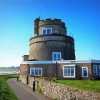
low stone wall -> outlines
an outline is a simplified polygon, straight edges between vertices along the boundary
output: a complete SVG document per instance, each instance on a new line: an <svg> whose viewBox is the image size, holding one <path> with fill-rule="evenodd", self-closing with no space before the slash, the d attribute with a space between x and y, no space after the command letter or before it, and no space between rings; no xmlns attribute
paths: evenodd
<svg viewBox="0 0 100 100"><path fill-rule="evenodd" d="M98 93L90 92L88 91L75 88L72 88L72 87L60 84L49 81L43 80L45 79L37 78L36 79L36 88L39 87L40 87L44 95L45 95L55 100L100 100L100 94ZM33 77L29 77L29 84L28 85L32 87L32 83ZM24 82L25 84L25 81Z"/></svg>
<svg viewBox="0 0 100 100"><path fill-rule="evenodd" d="M27 76L25 75L20 75L19 77L19 81L20 81L25 84L27 84L27 78L26 80Z"/></svg>

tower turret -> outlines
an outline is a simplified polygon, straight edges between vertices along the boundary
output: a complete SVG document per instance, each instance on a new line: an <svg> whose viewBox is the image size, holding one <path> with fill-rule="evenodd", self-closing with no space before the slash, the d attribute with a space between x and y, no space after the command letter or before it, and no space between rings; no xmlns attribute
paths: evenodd
<svg viewBox="0 0 100 100"><path fill-rule="evenodd" d="M30 39L30 45L29 56L29 60L35 59L36 60L61 60L59 59L68 60L75 60L74 44L74 40L73 37L69 36L67 36L67 30L64 22L61 21L61 19L53 19L47 18L49 19L41 20L40 18L36 18L34 22L34 32L35 36Z"/></svg>

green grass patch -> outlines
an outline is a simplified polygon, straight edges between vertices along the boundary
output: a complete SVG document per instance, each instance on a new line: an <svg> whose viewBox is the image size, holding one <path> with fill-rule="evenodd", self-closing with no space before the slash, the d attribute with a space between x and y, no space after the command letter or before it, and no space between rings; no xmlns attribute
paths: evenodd
<svg viewBox="0 0 100 100"><path fill-rule="evenodd" d="M100 93L100 80L57 80L55 81L61 84L65 84L65 85L77 88L81 88L82 89L91 91Z"/></svg>
<svg viewBox="0 0 100 100"><path fill-rule="evenodd" d="M11 89L7 83L7 80L10 78L15 78L17 76L15 75L5 75L3 76L4 75L0 76L0 100L18 100L18 99L15 95L13 91Z"/></svg>

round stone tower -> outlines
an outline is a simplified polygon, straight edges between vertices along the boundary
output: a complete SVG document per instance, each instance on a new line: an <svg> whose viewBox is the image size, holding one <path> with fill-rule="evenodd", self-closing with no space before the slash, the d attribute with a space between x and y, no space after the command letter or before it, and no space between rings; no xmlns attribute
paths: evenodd
<svg viewBox="0 0 100 100"><path fill-rule="evenodd" d="M65 23L63 22L59 19L52 19L54 20L50 19L42 20L40 18L36 18L34 22L34 32L35 36L33 37L31 37L30 42L29 59L30 60L42 60L40 61L45 60L62 60L60 59L67 60L75 60L75 54L74 45L74 41L73 37L69 36L67 36L67 30L65 26Z"/></svg>

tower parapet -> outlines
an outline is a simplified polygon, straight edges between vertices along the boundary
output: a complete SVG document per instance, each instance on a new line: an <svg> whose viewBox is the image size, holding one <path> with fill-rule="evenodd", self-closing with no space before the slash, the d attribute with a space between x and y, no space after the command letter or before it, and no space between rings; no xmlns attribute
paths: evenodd
<svg viewBox="0 0 100 100"><path fill-rule="evenodd" d="M65 25L65 23L60 20L62 19L51 19L49 18L44 20L40 20L40 18L36 18L34 22L34 27L35 27L34 31L35 29L34 33L36 36L39 35L52 34L56 34L67 35L67 31Z"/></svg>

